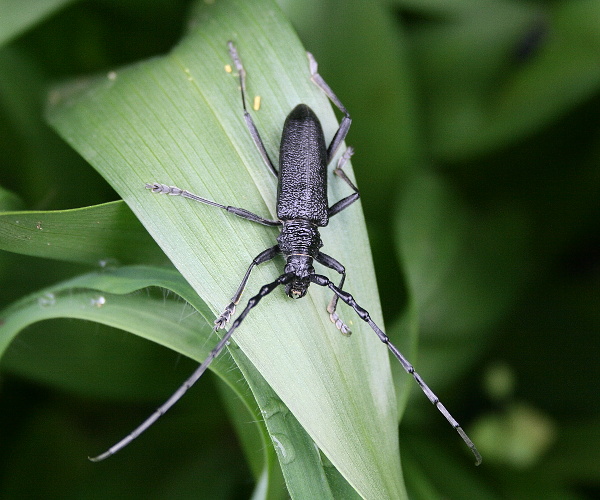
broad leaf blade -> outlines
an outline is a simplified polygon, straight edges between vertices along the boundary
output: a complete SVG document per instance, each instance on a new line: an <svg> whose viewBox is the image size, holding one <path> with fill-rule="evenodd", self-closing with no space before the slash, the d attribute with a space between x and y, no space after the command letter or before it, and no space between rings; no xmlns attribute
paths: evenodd
<svg viewBox="0 0 600 500"><path fill-rule="evenodd" d="M267 1L253 2L251 7L242 2L222 2L198 8L190 35L169 55L55 92L49 119L59 132L98 170L121 195L186 279L216 314L226 305L252 258L273 243L277 232L236 218L214 208L171 197L157 197L143 188L147 181L177 185L224 204L235 205L266 216L274 210L276 182L263 165L243 122L237 80L223 68L230 63L225 42L235 40L248 72L249 95L261 94L263 108L253 114L271 157L275 159L284 116L300 101L309 104L322 119L329 140L337 126L327 99L310 83L305 53L276 7ZM354 330L353 336L345 339L331 324L324 310L330 295L315 286L302 301L291 301L279 290L263 300L235 334L235 341L339 471L366 498L399 498L403 496L398 455L396 406L386 349L369 329L359 325L353 312L342 307L341 313ZM335 218L322 234L326 250L346 265L349 275L346 286L380 323L381 319L367 238L358 204ZM254 271L248 286L248 296L281 273L281 261L277 260ZM338 200L348 192L342 182L330 182L330 200Z"/></svg>

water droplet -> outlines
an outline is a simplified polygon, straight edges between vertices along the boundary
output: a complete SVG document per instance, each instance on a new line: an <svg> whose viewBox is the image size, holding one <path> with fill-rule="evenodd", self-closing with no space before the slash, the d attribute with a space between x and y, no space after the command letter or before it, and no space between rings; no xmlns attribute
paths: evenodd
<svg viewBox="0 0 600 500"><path fill-rule="evenodd" d="M106 298L103 296L98 296L98 297L91 299L90 304L91 302L91 305L99 308L103 306L106 302Z"/></svg>
<svg viewBox="0 0 600 500"><path fill-rule="evenodd" d="M270 398L263 407L261 411L262 414L265 419L269 419L276 415L281 413L285 417L289 412L289 410L285 404L278 398Z"/></svg>
<svg viewBox="0 0 600 500"><path fill-rule="evenodd" d="M56 297L55 297L54 293L46 293L38 299L38 305L42 307L49 307L55 305L56 301Z"/></svg>
<svg viewBox="0 0 600 500"><path fill-rule="evenodd" d="M108 258L104 259L100 259L98 262L99 268L109 270L117 268L119 264L118 260L114 258Z"/></svg>
<svg viewBox="0 0 600 500"><path fill-rule="evenodd" d="M283 464L288 464L295 460L295 451L288 438L283 434L272 434L271 438L273 442L275 450L280 457Z"/></svg>

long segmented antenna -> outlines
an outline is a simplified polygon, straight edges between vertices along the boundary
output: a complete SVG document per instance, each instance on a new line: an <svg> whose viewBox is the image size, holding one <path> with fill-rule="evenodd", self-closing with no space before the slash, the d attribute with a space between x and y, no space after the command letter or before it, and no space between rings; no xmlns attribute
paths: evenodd
<svg viewBox="0 0 600 500"><path fill-rule="evenodd" d="M400 363L406 372L413 376L415 380L429 400L442 414L450 424L458 433L469 448L475 457L476 461L475 465L480 465L483 460L475 445L459 424L441 402L438 398L399 350L391 343L388 337L372 320L368 312L357 303L351 294L342 290L338 287L326 277L321 275L314 274L309 277L312 283L331 289L341 300L354 309L358 316L370 326L380 339L388 348Z"/></svg>
<svg viewBox="0 0 600 500"><path fill-rule="evenodd" d="M270 284L265 285L260 289L259 293L250 299L245 308L234 322L229 330L223 336L219 342L206 358L186 381L153 413L140 425L124 438L110 448L105 452L95 457L88 457L91 462L99 462L113 455L126 446L138 437L170 409L194 384L204 373L211 363L221 352L228 343L230 338L233 333L239 326L252 308L256 306L262 298L269 294L280 285L286 284L292 280L293 274L284 274Z"/></svg>

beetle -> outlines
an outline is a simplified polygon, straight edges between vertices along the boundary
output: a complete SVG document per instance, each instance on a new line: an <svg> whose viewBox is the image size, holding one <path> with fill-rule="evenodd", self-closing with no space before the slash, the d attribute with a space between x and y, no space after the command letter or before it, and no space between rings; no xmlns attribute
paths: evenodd
<svg viewBox="0 0 600 500"><path fill-rule="evenodd" d="M351 331L335 311L339 300L351 307L363 321L367 323L399 362L407 373L411 374L424 393L455 429L472 452L478 466L482 459L474 444L461 427L400 351L391 343L388 337L372 320L367 310L361 307L350 293L343 289L346 273L345 266L320 250L323 245L318 228L328 226L329 219L350 206L360 198L359 190L342 170L354 152L349 146L340 157L334 171L354 192L329 206L327 194L327 169L347 136L352 120L346 108L318 72L318 65L312 54L307 53L312 81L319 87L344 115L328 147L320 122L313 110L305 104L299 104L288 114L282 129L278 170L272 162L246 105L246 72L234 44L230 41L228 45L230 55L238 73L244 118L251 136L266 166L278 179L276 210L277 219L268 219L238 207L227 206L199 196L187 190L160 183L148 183L145 187L154 193L178 196L222 209L237 216L259 224L281 228L275 245L263 251L253 259L230 302L215 321L215 330L224 329L234 314L253 268L280 255L284 256L286 263L282 274L273 282L263 285L257 294L249 299L245 307L208 356L172 396L131 433L102 454L89 459L93 461L101 461L117 452L136 438L172 407L203 374L211 363L223 350L234 332L260 300L280 286L285 286L285 292L289 298L299 299L305 296L311 283L328 288L334 293L327 309L331 320L342 334L349 335ZM337 285L325 276L316 273L313 265L314 261L337 272L341 277Z"/></svg>

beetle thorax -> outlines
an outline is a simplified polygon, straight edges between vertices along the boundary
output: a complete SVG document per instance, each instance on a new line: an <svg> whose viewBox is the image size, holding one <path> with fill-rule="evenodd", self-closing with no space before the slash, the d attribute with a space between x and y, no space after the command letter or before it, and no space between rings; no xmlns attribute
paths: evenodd
<svg viewBox="0 0 600 500"><path fill-rule="evenodd" d="M281 253L286 257L293 254L307 255L314 258L323 244L321 240L317 226L305 220L284 220L282 227L281 232L277 238Z"/></svg>
<svg viewBox="0 0 600 500"><path fill-rule="evenodd" d="M323 244L322 243L317 226L305 220L288 220L283 222L281 232L277 239L281 253L286 257L286 264L284 272L294 275L294 279L286 285L286 294L292 298L301 298L306 295L307 290L310 284L310 276L314 274L313 261Z"/></svg>

